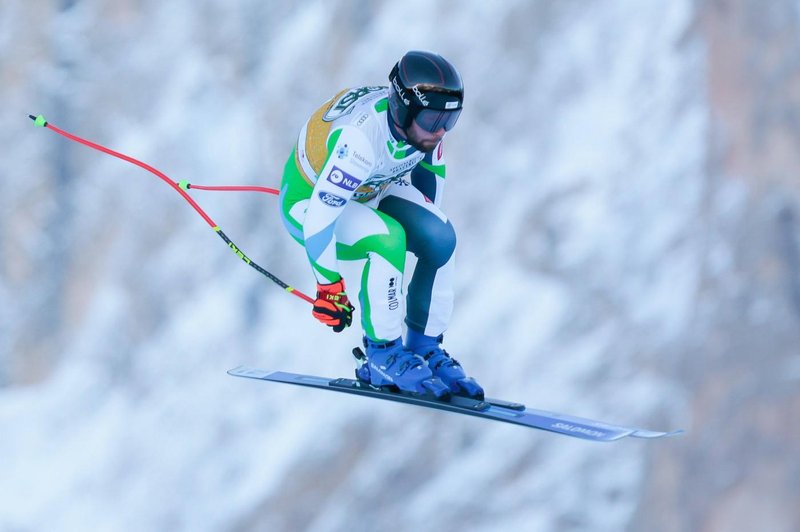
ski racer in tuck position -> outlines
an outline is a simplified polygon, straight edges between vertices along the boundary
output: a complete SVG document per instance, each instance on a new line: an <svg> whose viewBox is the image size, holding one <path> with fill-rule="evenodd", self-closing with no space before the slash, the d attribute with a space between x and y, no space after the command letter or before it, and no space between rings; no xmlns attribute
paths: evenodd
<svg viewBox="0 0 800 532"><path fill-rule="evenodd" d="M362 87L342 90L316 111L303 126L296 146L285 165L280 192L281 217L287 230L305 249L318 285L312 314L338 333L351 324L353 310L338 265L340 261L363 261L360 279L359 300L367 362L357 370L357 378L374 386L396 386L400 391L445 397L452 394L483 399L483 390L441 346L453 309L453 275L456 234L446 215L440 209L445 176L442 140L461 114L464 90L460 74L447 60L432 52L408 51L391 70L388 87ZM418 259L408 286L405 316L401 299L406 252L411 251ZM406 341L402 339L403 318L407 327Z"/></svg>

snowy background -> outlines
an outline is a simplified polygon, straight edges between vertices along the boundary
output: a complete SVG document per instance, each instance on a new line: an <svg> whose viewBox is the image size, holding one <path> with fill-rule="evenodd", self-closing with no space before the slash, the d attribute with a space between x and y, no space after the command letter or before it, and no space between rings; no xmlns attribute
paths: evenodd
<svg viewBox="0 0 800 532"><path fill-rule="evenodd" d="M356 1L174 0L4 0L0 1L0 381L0 532L79 531L439 530L788 532L800 530L800 336L800 2L793 0ZM494 396L523 401L531 406L655 429L688 429L680 439L595 444L461 416L229 377L224 371L239 364L330 376L350 376L358 329L335 335L311 318L309 308L242 264L181 198L150 173L32 126L27 114L44 114L53 124L148 162L173 178L200 184L278 184L283 164L307 115L342 87L384 84L390 67L408 49L435 49L459 67L466 85L466 111L447 139L448 171L445 207L459 233L457 307L446 345ZM315 286L302 251L283 231L274 196L196 192L192 195L251 258L307 294Z"/></svg>

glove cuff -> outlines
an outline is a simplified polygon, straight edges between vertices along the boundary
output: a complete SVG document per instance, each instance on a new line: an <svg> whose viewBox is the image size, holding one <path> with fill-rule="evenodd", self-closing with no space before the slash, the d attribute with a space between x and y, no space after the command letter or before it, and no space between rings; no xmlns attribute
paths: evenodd
<svg viewBox="0 0 800 532"><path fill-rule="evenodd" d="M333 283L327 284L323 284L317 283L317 291L320 293L333 294L337 294L345 292L345 288L344 279L340 277L340 280Z"/></svg>

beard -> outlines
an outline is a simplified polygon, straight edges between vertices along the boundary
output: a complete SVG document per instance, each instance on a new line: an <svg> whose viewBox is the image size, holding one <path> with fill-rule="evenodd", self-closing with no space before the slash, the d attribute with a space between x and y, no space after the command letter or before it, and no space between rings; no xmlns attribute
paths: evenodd
<svg viewBox="0 0 800 532"><path fill-rule="evenodd" d="M434 137L424 137L418 136L412 128L409 128L406 132L407 142L416 149L424 153L430 153L436 148L442 139Z"/></svg>

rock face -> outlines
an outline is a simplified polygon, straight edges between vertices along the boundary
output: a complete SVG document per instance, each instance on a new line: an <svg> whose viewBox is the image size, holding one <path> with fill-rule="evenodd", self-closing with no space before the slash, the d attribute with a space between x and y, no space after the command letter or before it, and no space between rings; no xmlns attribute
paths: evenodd
<svg viewBox="0 0 800 532"><path fill-rule="evenodd" d="M775 2L768 5L747 0L698 3L697 28L707 46L708 107L712 125L709 140L707 219L701 229L709 235L708 253L697 303L700 319L687 338L693 346L684 353L676 377L691 384L692 429L679 447L657 449L651 456L651 473L643 502L629 530L678 531L791 531L800 528L800 512L794 502L800 497L800 460L794 451L800 444L800 226L796 169L800 163L800 21L796 2ZM724 204L737 205L726 214L720 212Z"/></svg>

